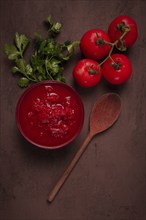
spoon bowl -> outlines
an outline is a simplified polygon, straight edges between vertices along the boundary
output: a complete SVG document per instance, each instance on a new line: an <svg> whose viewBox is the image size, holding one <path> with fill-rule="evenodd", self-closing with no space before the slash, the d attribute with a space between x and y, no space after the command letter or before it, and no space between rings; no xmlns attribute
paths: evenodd
<svg viewBox="0 0 146 220"><path fill-rule="evenodd" d="M115 93L108 93L104 95L95 103L91 112L90 118L90 122L89 131L83 143L79 148L72 160L67 167L64 172L48 195L48 202L52 202L56 195L67 178L75 166L82 155L86 149L89 143L95 135L106 130L112 126L117 120L120 114L121 110L121 100L119 95Z"/></svg>
<svg viewBox="0 0 146 220"><path fill-rule="evenodd" d="M90 119L90 132L94 135L104 131L109 128L115 123L119 116L121 109L121 100L118 94L114 93L108 93L104 95L95 103L91 112Z"/></svg>

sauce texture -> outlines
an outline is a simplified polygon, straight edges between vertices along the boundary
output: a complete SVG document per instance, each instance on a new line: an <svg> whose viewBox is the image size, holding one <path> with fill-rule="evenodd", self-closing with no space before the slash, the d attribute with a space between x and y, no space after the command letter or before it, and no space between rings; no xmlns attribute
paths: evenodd
<svg viewBox="0 0 146 220"><path fill-rule="evenodd" d="M51 147L54 148L59 146L65 145L71 142L79 133L83 125L84 116L84 112L83 105L79 96L71 87L63 83L51 81L45 83L38 83L38 85L34 85L23 94L18 103L16 111L16 116L18 127L21 132L26 139L32 143L38 146L47 148Z"/></svg>

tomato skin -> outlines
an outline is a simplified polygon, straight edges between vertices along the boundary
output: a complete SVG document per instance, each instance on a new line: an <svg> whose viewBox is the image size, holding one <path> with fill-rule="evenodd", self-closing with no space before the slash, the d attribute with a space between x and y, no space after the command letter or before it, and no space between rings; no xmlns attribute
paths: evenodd
<svg viewBox="0 0 146 220"><path fill-rule="evenodd" d="M109 58L102 66L103 74L104 77L109 83L117 85L120 84L122 84L128 81L130 78L132 74L132 66L130 61L129 58L122 54L112 54L111 57L112 59ZM119 68L117 69L115 68L114 63L119 64Z"/></svg>
<svg viewBox="0 0 146 220"><path fill-rule="evenodd" d="M73 76L76 82L81 86L85 88L89 88L94 86L98 84L100 80L102 75L102 71L101 66L99 70L99 63L93 60L89 59L82 59L78 61L73 70ZM95 73L90 73L90 68L93 71L95 71Z"/></svg>
<svg viewBox="0 0 146 220"><path fill-rule="evenodd" d="M125 36L123 39L123 41L125 44L127 48L132 46L135 42L137 40L138 34L137 24L136 23L131 17L127 16L119 16L115 18L110 24L108 30L108 34L111 41L112 42L114 42L120 38L123 33L122 29L120 29L117 27L123 23L123 25L124 25L131 29L130 30Z"/></svg>
<svg viewBox="0 0 146 220"><path fill-rule="evenodd" d="M80 49L85 58L87 58L95 60L99 60L107 56L110 50L111 46L111 45L99 42L99 38L104 41L109 42L110 42L109 35L108 37L107 33L100 29L92 29L86 32L85 32L80 41Z"/></svg>

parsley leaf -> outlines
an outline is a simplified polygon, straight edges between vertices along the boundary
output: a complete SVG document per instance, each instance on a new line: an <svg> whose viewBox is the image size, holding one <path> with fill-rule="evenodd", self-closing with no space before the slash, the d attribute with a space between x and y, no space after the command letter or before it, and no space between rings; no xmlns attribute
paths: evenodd
<svg viewBox="0 0 146 220"><path fill-rule="evenodd" d="M30 41L24 34L20 34L16 31L14 38L14 44L4 44L4 51L8 58L8 59L13 61L14 65L11 70L15 75L17 73L20 77L18 84L21 88L25 88L31 83L38 82L44 80L56 80L60 81L65 82L65 78L63 74L64 67L63 66L64 62L70 59L74 51L74 47L79 46L79 41L70 42L72 41L66 41L62 43L57 42L55 38L56 34L60 33L62 25L58 22L54 24L50 15L47 19L47 23L49 35L45 38L39 34L35 33L33 45L34 45L34 50L30 56L28 63L24 58L24 54Z"/></svg>
<svg viewBox="0 0 146 220"><path fill-rule="evenodd" d="M22 88L24 88L28 86L29 84L29 80L25 77L21 77L18 82L18 85Z"/></svg>
<svg viewBox="0 0 146 220"><path fill-rule="evenodd" d="M24 35L20 35L19 37L19 35L16 31L15 36L15 42L17 47L20 52L21 56L22 55L27 46L29 42L28 38Z"/></svg>
<svg viewBox="0 0 146 220"><path fill-rule="evenodd" d="M13 60L17 59L20 55L20 53L15 46L16 45L5 44L4 46L4 50L6 54L7 55L9 60Z"/></svg>
<svg viewBox="0 0 146 220"><path fill-rule="evenodd" d="M47 23L49 28L48 32L54 35L58 34L59 33L60 33L62 25L60 24L62 23L56 22L58 23L54 23L52 22L52 18L50 15L47 19Z"/></svg>

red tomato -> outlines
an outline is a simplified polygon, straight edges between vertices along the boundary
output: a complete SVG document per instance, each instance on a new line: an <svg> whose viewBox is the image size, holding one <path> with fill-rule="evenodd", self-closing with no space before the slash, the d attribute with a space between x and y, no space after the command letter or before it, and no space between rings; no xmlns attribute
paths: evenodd
<svg viewBox="0 0 146 220"><path fill-rule="evenodd" d="M103 74L104 77L109 83L114 84L121 84L127 81L128 81L131 76L132 72L132 66L130 61L125 55L121 54L112 54L110 58L106 61L105 62L102 66Z"/></svg>
<svg viewBox="0 0 146 220"><path fill-rule="evenodd" d="M93 60L87 59L83 59L79 61L78 61L73 70L73 76L76 82L81 86L87 88L92 87L98 84L100 80L102 75L102 70L100 66L99 68L99 63Z"/></svg>
<svg viewBox="0 0 146 220"><path fill-rule="evenodd" d="M80 41L80 49L83 54L85 57L90 59L97 60L101 59L107 56L110 50L111 46L112 45L108 44L110 41L109 37L108 36L103 30L97 29L94 29L87 31L82 37Z"/></svg>
<svg viewBox="0 0 146 220"><path fill-rule="evenodd" d="M111 42L114 42L120 38L126 29L129 29L129 31L125 36L122 41L123 43L126 47L130 47L134 44L137 39L138 35L137 25L135 21L131 18L128 16L118 16L113 20L109 26L108 30L108 34L110 38Z"/></svg>

